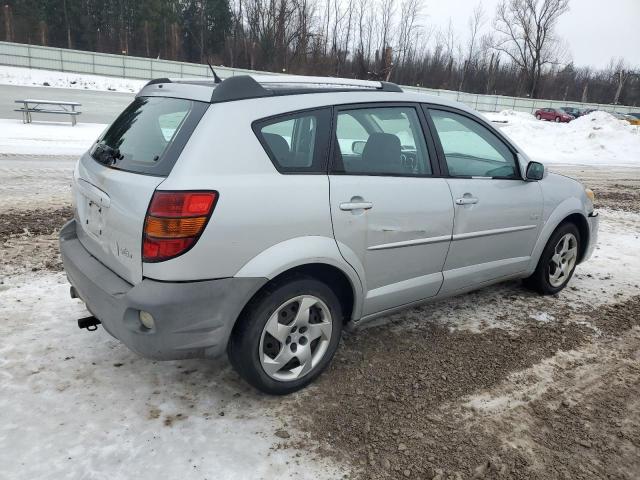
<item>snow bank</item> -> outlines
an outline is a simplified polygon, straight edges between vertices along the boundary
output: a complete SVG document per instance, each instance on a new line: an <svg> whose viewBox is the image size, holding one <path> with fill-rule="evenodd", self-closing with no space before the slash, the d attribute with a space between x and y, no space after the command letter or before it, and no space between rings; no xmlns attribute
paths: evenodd
<svg viewBox="0 0 640 480"><path fill-rule="evenodd" d="M490 118L491 122L504 123L515 122L524 121L522 122L531 121L536 121L536 118L531 114L524 112L517 111L511 110L505 110L495 113L485 113L484 115Z"/></svg>
<svg viewBox="0 0 640 480"><path fill-rule="evenodd" d="M96 75L71 73L56 71L33 69L18 67L1 66L0 69L0 84L10 85L33 86L47 86L61 88L69 88L93 90L125 92L132 92L137 93L147 82L147 80L140 80L110 77Z"/></svg>
<svg viewBox="0 0 640 480"><path fill-rule="evenodd" d="M640 128L618 119L605 112L594 112L566 124L557 124L553 122L539 121L532 115L508 110L504 112L484 114L506 134L516 142L532 159L545 163L634 166L640 165Z"/></svg>
<svg viewBox="0 0 640 480"><path fill-rule="evenodd" d="M71 126L70 122L38 122L24 125L21 120L0 119L0 153L43 155L82 155L98 137L107 126L103 124L79 123L75 126Z"/></svg>

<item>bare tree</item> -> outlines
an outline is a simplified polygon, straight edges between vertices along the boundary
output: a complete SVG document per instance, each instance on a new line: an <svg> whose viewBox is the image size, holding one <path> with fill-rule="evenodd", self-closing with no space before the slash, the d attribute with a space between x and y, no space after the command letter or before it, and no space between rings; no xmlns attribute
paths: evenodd
<svg viewBox="0 0 640 480"><path fill-rule="evenodd" d="M468 23L470 34L467 50L467 57L465 61L458 90L462 90L464 86L464 82L476 53L476 45L479 33L484 21L484 14L482 2L479 2L474 9L471 16L468 20Z"/></svg>
<svg viewBox="0 0 640 480"><path fill-rule="evenodd" d="M442 62L446 62L446 68L444 77L442 80L441 88L450 89L456 88L453 86L454 76L454 67L456 63L455 52L461 50L453 27L452 20L450 19L446 30L440 30L436 37L437 42L436 47L436 53L440 53L439 57Z"/></svg>
<svg viewBox="0 0 640 480"><path fill-rule="evenodd" d="M494 23L495 33L493 48L506 54L520 69L525 77L527 92L531 97L538 97L541 76L546 65L557 63L560 55L558 40L555 36L555 27L559 17L569 9L568 4L569 0L504 0L497 7Z"/></svg>
<svg viewBox="0 0 640 480"><path fill-rule="evenodd" d="M421 0L404 0L401 5L401 14L399 23L398 44L397 48L398 66L403 69L406 67L408 61L412 61L413 57L412 53L415 49L415 45L417 41L417 37L421 27L418 23L419 17L423 6Z"/></svg>
<svg viewBox="0 0 640 480"><path fill-rule="evenodd" d="M395 0L381 0L380 5L381 27L381 37L379 45L381 54L379 71L382 79L388 80L392 72L393 66L393 61L392 50L390 46L393 42L393 33L395 10Z"/></svg>
<svg viewBox="0 0 640 480"><path fill-rule="evenodd" d="M624 88L628 80L633 73L625 64L624 59L620 58L615 64L613 59L611 60L609 69L612 71L612 76L616 85L615 93L612 104L619 104L620 98Z"/></svg>
<svg viewBox="0 0 640 480"><path fill-rule="evenodd" d="M2 7L4 19L5 33L5 40L9 42L14 42L13 17L12 6L7 4Z"/></svg>
<svg viewBox="0 0 640 480"><path fill-rule="evenodd" d="M63 0L63 12L67 38L67 48L71 49L72 48L73 48L71 37L71 31L67 6L66 0Z"/></svg>

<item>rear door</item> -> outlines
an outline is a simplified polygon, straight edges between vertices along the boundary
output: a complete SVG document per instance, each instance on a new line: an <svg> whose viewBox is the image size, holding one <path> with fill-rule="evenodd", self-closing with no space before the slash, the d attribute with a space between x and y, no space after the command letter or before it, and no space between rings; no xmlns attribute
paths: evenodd
<svg viewBox="0 0 640 480"><path fill-rule="evenodd" d="M522 179L516 153L492 128L465 112L434 107L428 110L436 136L436 144L453 198L455 214L452 241L444 268L444 278L443 293L449 293L521 272L526 269L540 228L542 209L542 193L538 182L527 182Z"/></svg>
<svg viewBox="0 0 640 480"><path fill-rule="evenodd" d="M451 195L445 179L437 177L434 146L424 138L424 119L418 107L411 104L373 104L369 105L341 106L335 110L333 160L330 172L330 200L334 234L342 255L358 271L364 270L363 282L367 291L363 309L364 316L436 295L442 284L442 269L451 237L453 214Z"/></svg>
<svg viewBox="0 0 640 480"><path fill-rule="evenodd" d="M134 284L142 280L142 262L141 258L142 234L146 212L154 191L169 173L186 142L206 109L207 104L190 100L160 97L137 97L106 131L88 152L82 156L74 173L73 191L76 211L78 237L87 250L100 261L124 279Z"/></svg>

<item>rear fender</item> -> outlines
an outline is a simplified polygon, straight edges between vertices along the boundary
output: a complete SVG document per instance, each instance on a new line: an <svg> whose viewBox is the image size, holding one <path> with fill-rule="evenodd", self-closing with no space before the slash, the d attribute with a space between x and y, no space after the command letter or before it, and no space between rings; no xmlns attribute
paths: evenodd
<svg viewBox="0 0 640 480"><path fill-rule="evenodd" d="M321 236L306 236L287 240L272 246L259 254L248 262L236 273L234 277L264 277L271 279L291 269L308 264L316 263L329 265L338 269L346 275L350 282L354 293L354 303L352 315L352 319L360 319L364 298L364 269L359 263L354 267L343 258L334 239ZM358 257L353 253L354 258Z"/></svg>

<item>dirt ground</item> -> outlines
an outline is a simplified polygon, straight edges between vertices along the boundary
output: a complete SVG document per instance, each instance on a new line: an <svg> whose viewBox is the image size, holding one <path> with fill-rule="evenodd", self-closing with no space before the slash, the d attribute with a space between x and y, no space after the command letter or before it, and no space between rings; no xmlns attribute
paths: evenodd
<svg viewBox="0 0 640 480"><path fill-rule="evenodd" d="M556 297L541 297L522 288L519 282L511 282L393 315L369 327L347 333L330 368L314 386L281 400L280 412L286 419L277 449L292 449L347 465L345 477L356 479L414 478L421 479L511 478L516 479L640 479L640 293L637 270L627 275L608 261L628 262L628 256L614 248L620 237L610 235L618 229L640 250L640 169L611 168L551 167L555 171L576 177L596 192L598 207L607 211L603 249L594 267L580 267L569 288ZM0 275L5 277L31 271L60 271L56 232L72 214L66 186L70 169L65 162L49 172L52 188L44 187L25 201L17 201L24 189L33 192L33 182L40 182L38 175L20 176L15 168L0 168L2 186L0 217ZM5 190L3 185L13 177L12 187Z"/></svg>
<svg viewBox="0 0 640 480"><path fill-rule="evenodd" d="M586 186L592 188L596 193L596 207L640 213L640 169L632 168L612 167L551 166L550 170L578 179Z"/></svg>

